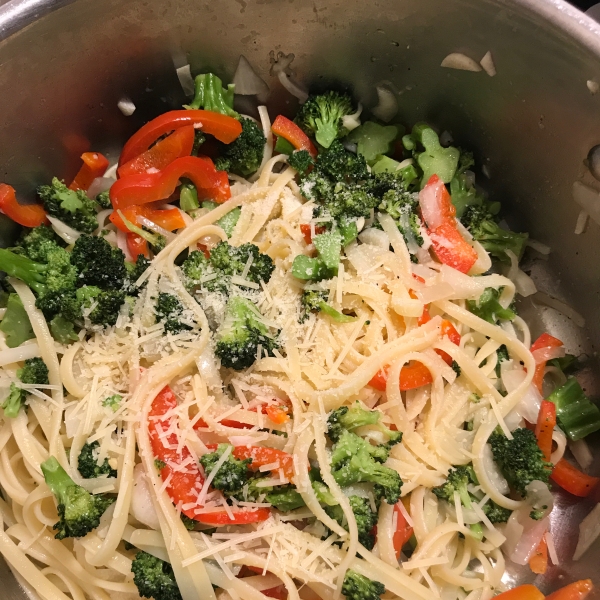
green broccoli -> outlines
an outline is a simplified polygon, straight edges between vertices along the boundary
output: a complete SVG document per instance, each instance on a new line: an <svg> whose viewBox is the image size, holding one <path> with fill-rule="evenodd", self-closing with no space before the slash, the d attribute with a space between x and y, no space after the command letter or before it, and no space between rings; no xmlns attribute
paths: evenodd
<svg viewBox="0 0 600 600"><path fill-rule="evenodd" d="M507 347L503 344L498 348L497 352L497 363L495 369L495 373L498 379L501 377L501 364L502 362L510 360L510 356L509 356Z"/></svg>
<svg viewBox="0 0 600 600"><path fill-rule="evenodd" d="M281 486L266 494L265 500L282 512L288 512L305 506L304 500L295 487L291 485Z"/></svg>
<svg viewBox="0 0 600 600"><path fill-rule="evenodd" d="M105 475L111 478L117 478L117 471L111 467L107 457L100 465L97 461L100 445L98 441L95 441L90 444L86 443L82 448L78 458L78 470L82 477L86 479L95 478Z"/></svg>
<svg viewBox="0 0 600 600"><path fill-rule="evenodd" d="M193 531L195 530L198 523L197 521L187 516L182 512L181 514L180 512L180 518L185 527L188 531Z"/></svg>
<svg viewBox="0 0 600 600"><path fill-rule="evenodd" d="M234 85L229 83L227 90L223 90L222 80L212 73L207 73L196 76L195 81L195 94L191 103L184 107L188 109L203 109L208 111L221 113L229 116L238 117L238 113L233 110Z"/></svg>
<svg viewBox="0 0 600 600"><path fill-rule="evenodd" d="M191 183L183 183L180 188L179 204L182 211L189 212L196 210L200 207L200 204L196 187Z"/></svg>
<svg viewBox="0 0 600 600"><path fill-rule="evenodd" d="M501 291L494 288L486 288L478 300L467 300L467 309L475 315L492 324L496 324L500 320L513 320L517 314L510 308L503 308L499 301Z"/></svg>
<svg viewBox="0 0 600 600"><path fill-rule="evenodd" d="M20 381L25 384L36 385L48 385L49 381L48 377L49 371L42 358L37 358L26 359L23 368L17 370L17 376ZM4 416L8 418L16 418L20 409L24 404L27 398L28 394L27 390L19 387L15 383L11 383L9 395L2 405L4 412Z"/></svg>
<svg viewBox="0 0 600 600"><path fill-rule="evenodd" d="M124 290L130 295L135 296L139 294L140 289L144 287L145 281L140 288L136 287L136 283L141 276L150 265L150 260L140 253L136 259L135 263L127 262L125 264L127 275Z"/></svg>
<svg viewBox="0 0 600 600"><path fill-rule="evenodd" d="M120 249L112 247L105 239L98 237L83 235L76 241L70 256L71 263L78 271L77 287L90 286L96 286L101 289L108 290L123 290L128 274L125 264L125 255Z"/></svg>
<svg viewBox="0 0 600 600"><path fill-rule="evenodd" d="M343 94L333 91L328 91L319 95L311 95L301 107L294 121L310 136L314 137L319 144L325 148L329 148L335 139L344 137L348 131L343 125L342 118L353 113L351 98L347 94Z"/></svg>
<svg viewBox="0 0 600 600"><path fill-rule="evenodd" d="M107 209L112 208L112 204L110 198L110 194L109 189L98 194L95 199L96 204L102 209Z"/></svg>
<svg viewBox="0 0 600 600"><path fill-rule="evenodd" d="M418 123L414 126L411 134L414 140L425 149L422 151L414 150L413 155L423 172L421 184L422 188L428 182L431 176L436 175L445 183L450 183L456 173L459 162L460 152L457 148L451 147L445 148L441 146L438 135L431 127L424 123Z"/></svg>
<svg viewBox="0 0 600 600"><path fill-rule="evenodd" d="M418 194L391 189L383 194L382 200L378 207L379 212L388 214L392 217L407 243L413 242L422 247L424 242L421 232L422 221L419 215L419 211Z"/></svg>
<svg viewBox="0 0 600 600"><path fill-rule="evenodd" d="M380 600L380 598L385 592L385 587L382 583L370 579L352 570L347 570L342 587L342 594L349 600Z"/></svg>
<svg viewBox="0 0 600 600"><path fill-rule="evenodd" d="M236 207L229 212L215 223L224 230L228 237L230 238L241 215L241 207ZM202 201L202 208L206 208L212 210L220 206L216 203L211 201Z"/></svg>
<svg viewBox="0 0 600 600"><path fill-rule="evenodd" d="M171 294L160 292L157 299L155 307L155 312L157 320L163 322L165 332L173 334L177 334L184 331L193 329L190 325L182 321L183 310L183 306L177 297Z"/></svg>
<svg viewBox="0 0 600 600"><path fill-rule="evenodd" d="M81 232L91 234L98 228L97 214L96 210L97 204L89 198L83 190L73 191L57 178L53 178L51 185L45 185L39 186L37 191L48 214L59 219L67 225Z"/></svg>
<svg viewBox="0 0 600 600"><path fill-rule="evenodd" d="M528 233L519 233L510 231L502 228L497 224L489 210L480 206L470 206L465 211L461 219L462 223L469 231L475 240L481 243L485 250L498 260L505 263L511 263L506 251L511 250L519 260L522 256L528 237Z"/></svg>
<svg viewBox="0 0 600 600"><path fill-rule="evenodd" d="M511 487L524 497L527 495L526 486L533 481L538 480L548 484L552 468L552 464L545 461L543 454L538 445L533 431L525 428L518 428L512 432L513 439L509 440L500 430L494 431L488 440L495 461Z"/></svg>
<svg viewBox="0 0 600 600"><path fill-rule="evenodd" d="M586 396L577 380L570 376L565 384L555 390L547 399L556 405L556 414L558 424L571 441L577 441L596 431L600 430L600 409Z"/></svg>
<svg viewBox="0 0 600 600"><path fill-rule="evenodd" d="M313 159L307 150L295 150L289 156L288 160L288 164L293 168L300 174L304 174L315 164Z"/></svg>
<svg viewBox="0 0 600 600"><path fill-rule="evenodd" d="M51 457L40 465L46 483L56 498L59 520L53 527L57 530L56 539L63 539L67 537L83 537L98 526L102 515L115 499L102 494L92 495L74 482L60 465L55 457Z"/></svg>
<svg viewBox="0 0 600 600"><path fill-rule="evenodd" d="M398 431L393 431L387 428L380 423L382 413L376 410L371 411L363 408L361 404L357 401L351 407L343 406L334 410L329 414L328 421L328 436L333 442L337 442L345 431L353 432L356 429L368 425L377 425L379 430L385 434L389 441L383 445L387 450L402 440L402 433Z"/></svg>
<svg viewBox="0 0 600 600"><path fill-rule="evenodd" d="M253 120L242 117L240 121L242 125L242 133L231 143L227 145L223 144L221 150L221 156L214 162L217 169L237 174L243 177L247 177L257 171L261 164L265 145L266 139L262 130Z"/></svg>
<svg viewBox="0 0 600 600"><path fill-rule="evenodd" d="M477 484L478 482L471 465L466 466L462 465L450 469L445 483L432 489L433 493L439 498L453 505L455 504L454 497L454 493L457 492L463 506L468 509L472 509L472 498L468 488L468 484ZM470 525L471 534L478 539L481 539L483 535L483 530L480 523L475 523Z"/></svg>
<svg viewBox="0 0 600 600"><path fill-rule="evenodd" d="M63 247L64 243L61 238L57 235L51 227L45 225L41 225L27 231L19 240L17 243L27 257L36 262L48 263L48 253L56 249L56 247Z"/></svg>
<svg viewBox="0 0 600 600"><path fill-rule="evenodd" d="M362 482L369 482L374 484L374 491L377 497L383 497L390 504L395 504L399 499L402 484L402 480L397 472L380 464L388 458L389 450L383 446L373 446L358 436L345 430L344 429L338 441L334 446L331 456L332 473L337 483L343 487Z"/></svg>
<svg viewBox="0 0 600 600"><path fill-rule="evenodd" d="M294 277L303 280L310 280L319 281L325 279L329 279L337 275L341 257L342 243L342 237L338 229L333 230L315 236L312 241L317 251L317 258L312 258L302 254L295 257L292 266L292 273Z"/></svg>
<svg viewBox="0 0 600 600"><path fill-rule="evenodd" d="M9 348L14 348L19 346L24 342L35 337L29 318L18 295L11 293L8 297L5 315L0 323L0 330L5 334L5 342Z"/></svg>
<svg viewBox="0 0 600 600"><path fill-rule="evenodd" d="M213 488L220 490L224 495L229 496L240 494L243 488L248 482L250 471L248 467L252 462L251 458L242 460L238 460L230 453L226 460L219 468L212 481ZM219 444L216 451L202 456L200 461L207 475L211 473L219 460L227 449L233 447L226 444Z"/></svg>
<svg viewBox="0 0 600 600"><path fill-rule="evenodd" d="M456 211L457 218L461 219L469 207L481 207L485 201L483 196L478 193L475 187L465 175L457 173L450 183L450 189L451 199Z"/></svg>
<svg viewBox="0 0 600 600"><path fill-rule="evenodd" d="M75 320L80 320L85 313L88 319L94 325L107 326L112 326L116 324L121 308L125 300L125 292L112 289L103 290L96 286L89 285L77 290L74 296L70 297L70 302L63 302L62 310L65 317Z"/></svg>
<svg viewBox="0 0 600 600"><path fill-rule="evenodd" d="M492 524L501 523L507 522L512 512L511 510L500 506L490 499L489 499L482 508L483 511Z"/></svg>
<svg viewBox="0 0 600 600"><path fill-rule="evenodd" d="M279 345L276 339L269 334L269 329L263 322L257 307L249 300L242 297L234 296L227 303L223 322L215 335L217 341L215 353L221 360L223 366L239 370L247 368L253 364L257 357L259 345L265 355L272 356L274 351Z"/></svg>
<svg viewBox="0 0 600 600"><path fill-rule="evenodd" d="M235 275L241 276L248 262L251 264L244 279L255 283L268 282L275 268L273 261L269 256L260 252L257 246L249 243L236 247L230 245L226 242L221 242L211 250L208 260L201 251L193 251L182 264L186 287L190 290L200 286L211 292L218 291L227 294L231 292L231 277ZM201 280L207 278L206 282Z"/></svg>
<svg viewBox="0 0 600 600"><path fill-rule="evenodd" d="M339 312L324 301L328 295L328 291L316 290L305 290L302 295L300 300L301 310L300 323L304 322L309 317L311 312L322 312L330 317L337 323L345 323L355 321L356 318Z"/></svg>
<svg viewBox="0 0 600 600"><path fill-rule="evenodd" d="M183 600L178 587L172 567L169 563L141 550L136 555L134 560L132 561L131 570L134 575L133 580L138 589L139 595L146 598L151 598L155 600Z"/></svg>
<svg viewBox="0 0 600 600"><path fill-rule="evenodd" d="M371 533L378 520L378 514L372 510L369 500L352 494L348 499L356 520L358 531L359 542L368 550L372 550L375 543L375 536ZM332 506L326 506L325 511L330 517L338 522L343 527L347 530L347 525L344 513L340 505L338 504Z"/></svg>
<svg viewBox="0 0 600 600"><path fill-rule="evenodd" d="M117 411L123 398L120 394L115 394L105 398L102 402L102 406L110 408L113 412Z"/></svg>
<svg viewBox="0 0 600 600"><path fill-rule="evenodd" d="M397 125L389 125L385 126L371 121L366 121L348 135L348 141L357 144L357 153L365 158L368 164L373 165L381 156L392 152L394 148L394 141L399 137L402 127Z"/></svg>

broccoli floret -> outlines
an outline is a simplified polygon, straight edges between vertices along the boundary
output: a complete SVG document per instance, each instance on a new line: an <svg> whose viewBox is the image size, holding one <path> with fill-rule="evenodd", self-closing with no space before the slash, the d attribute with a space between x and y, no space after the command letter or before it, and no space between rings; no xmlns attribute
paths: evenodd
<svg viewBox="0 0 600 600"><path fill-rule="evenodd" d="M62 248L63 242L50 226L41 225L30 230L19 240L18 244L23 250L25 255L35 262L48 263L48 253L56 249L57 246Z"/></svg>
<svg viewBox="0 0 600 600"><path fill-rule="evenodd" d="M224 230L228 237L231 237L241 215L241 207L236 207L230 211L215 223ZM219 206L217 203L210 201L202 201L202 208L205 208L209 210L213 210Z"/></svg>
<svg viewBox="0 0 600 600"><path fill-rule="evenodd" d="M195 81L195 91L194 98L190 104L185 106L185 108L192 109L202 109L213 112L216 112L230 116L237 117L238 113L233 110L234 85L230 83L224 91L221 79L212 73L207 73L196 76Z"/></svg>
<svg viewBox="0 0 600 600"><path fill-rule="evenodd" d="M547 399L556 405L556 413L558 424L571 441L577 441L596 431L600 430L600 409L585 394L578 381L571 376L565 384L555 390Z"/></svg>
<svg viewBox="0 0 600 600"><path fill-rule="evenodd" d="M292 266L292 273L294 277L303 280L310 280L319 281L325 279L329 279L337 275L340 261L342 246L342 237L340 233L337 229L336 229L317 235L313 239L313 243L317 251L317 258L312 258L302 254L295 257Z"/></svg>
<svg viewBox="0 0 600 600"><path fill-rule="evenodd" d="M135 285L137 281L150 265L150 260L141 254L138 254L135 263L126 262L125 265L127 273L127 279L125 283L125 291L129 294L133 296L137 295L145 283L139 288Z"/></svg>
<svg viewBox="0 0 600 600"><path fill-rule="evenodd" d="M457 218L461 219L468 207L481 207L485 201L482 195L480 195L467 177L463 174L456 174L450 184L450 189L451 199L456 211Z"/></svg>
<svg viewBox="0 0 600 600"><path fill-rule="evenodd" d="M272 356L274 351L279 345L276 339L269 334L269 329L263 322L256 306L250 300L236 296L229 299L225 309L224 319L216 335L217 342L215 353L221 360L223 366L239 370L247 368L253 364L256 359L259 345L265 355Z"/></svg>
<svg viewBox="0 0 600 600"><path fill-rule="evenodd" d="M120 394L115 394L105 398L102 402L102 406L110 408L113 412L117 411L123 398Z"/></svg>
<svg viewBox="0 0 600 600"><path fill-rule="evenodd" d="M17 370L17 376L20 381L25 384L38 385L48 385L49 381L48 376L49 372L47 366L41 358L37 357L35 358L27 359L23 368ZM5 417L10 418L16 418L20 409L24 404L27 398L28 394L27 390L19 387L14 383L11 383L8 397L2 405Z"/></svg>
<svg viewBox="0 0 600 600"><path fill-rule="evenodd" d="M509 440L501 431L495 430L488 440L494 459L511 487L523 496L527 495L526 486L534 480L538 480L548 484L552 468L552 464L545 461L544 456L537 443L534 432L525 428L518 428L512 432L513 439Z"/></svg>
<svg viewBox="0 0 600 600"><path fill-rule="evenodd" d="M252 462L251 458L240 460L237 459L230 453L226 460L219 468L212 481L212 486L216 489L220 490L224 495L228 496L240 494L250 475L250 471L248 467ZM207 475L212 472L216 464L227 449L232 447L227 444L219 444L216 451L204 455L200 458L200 462L204 468Z"/></svg>
<svg viewBox="0 0 600 600"><path fill-rule="evenodd" d="M423 171L423 177L421 183L422 188L427 183L432 175L436 175L445 183L450 183L456 173L459 162L460 152L457 148L451 147L445 148L441 146L437 133L425 123L418 123L413 127L412 134L413 139L421 144L425 151L417 151L413 153L419 165Z"/></svg>
<svg viewBox="0 0 600 600"><path fill-rule="evenodd" d="M101 209L107 209L112 208L112 202L111 204L109 189L100 193L95 197L95 201Z"/></svg>
<svg viewBox="0 0 600 600"><path fill-rule="evenodd" d="M155 600L183 600L177 584L173 570L169 563L143 551L141 551L136 554L135 558L132 562L131 570L134 575L133 581L137 587L139 595L146 598L151 598Z"/></svg>
<svg viewBox="0 0 600 600"><path fill-rule="evenodd" d="M345 431L353 432L356 429L368 425L378 425L378 427L387 437L389 441L384 446L388 451L394 445L400 442L402 438L402 433L398 431L393 431L380 424L381 412L375 410L371 411L363 408L358 401L350 407L344 406L334 410L329 414L328 421L328 436L333 442L337 442Z"/></svg>
<svg viewBox="0 0 600 600"><path fill-rule="evenodd" d="M14 348L19 346L25 341L35 337L29 318L20 298L17 294L11 292L8 296L5 315L0 323L0 330L5 334L5 342L9 348Z"/></svg>
<svg viewBox="0 0 600 600"><path fill-rule="evenodd" d="M288 160L288 164L297 171L301 174L306 173L310 167L314 166L314 161L313 159L307 150L296 150L289 156Z"/></svg>
<svg viewBox="0 0 600 600"><path fill-rule="evenodd" d="M68 304L64 302L63 311L65 317L75 320L82 318L84 312L88 312L87 317L93 325L108 326L112 326L116 324L121 308L125 300L125 292L112 289L103 290L96 286L88 286L78 289Z"/></svg>
<svg viewBox="0 0 600 600"><path fill-rule="evenodd" d="M83 537L98 526L102 515L115 499L102 494L92 495L83 488L75 484L58 462L55 457L51 457L40 465L46 483L56 498L59 520L53 527L57 530L56 539L62 539L69 537Z"/></svg>
<svg viewBox="0 0 600 600"><path fill-rule="evenodd" d="M343 314L332 307L325 302L329 292L321 290L305 290L302 295L300 300L301 308L301 313L299 321L301 323L308 319L311 312L322 312L330 317L336 322L343 323L355 321L355 317Z"/></svg>
<svg viewBox="0 0 600 600"><path fill-rule="evenodd" d="M83 233L93 233L98 227L96 203L88 197L84 190L73 191L57 178L53 178L51 185L45 185L39 186L37 192L41 199L48 214L59 219L67 225Z"/></svg>
<svg viewBox="0 0 600 600"><path fill-rule="evenodd" d="M180 518L185 527L188 531L193 531L195 530L198 523L197 521L187 516L183 513L180 513Z"/></svg>
<svg viewBox="0 0 600 600"><path fill-rule="evenodd" d="M499 302L501 291L494 288L486 288L478 300L467 300L467 309L477 316L490 323L495 324L500 320L513 320L517 314L509 308L504 308Z"/></svg>
<svg viewBox="0 0 600 600"><path fill-rule="evenodd" d="M50 320L49 327L52 337L60 343L66 345L79 339L78 335L75 331L75 324L62 315L57 315Z"/></svg>
<svg viewBox="0 0 600 600"><path fill-rule="evenodd" d="M255 283L263 282L267 283L270 279L275 267L271 258L267 255L261 253L256 245L248 243L235 248L226 242L221 242L211 250L208 260L201 251L193 251L182 264L182 270L185 276L186 288L191 289L201 285L210 292L219 291L227 295L231 290L231 276L236 275L241 275L250 259L251 263L245 278ZM217 274L217 277L203 283L200 282L204 276Z"/></svg>
<svg viewBox="0 0 600 600"><path fill-rule="evenodd" d="M348 135L348 141L355 143L357 146L357 153L364 157L368 164L373 165L380 157L393 151L394 143L403 128L397 125L389 125L385 126L371 121L366 121Z"/></svg>
<svg viewBox="0 0 600 600"><path fill-rule="evenodd" d="M371 533L377 523L378 519L377 513L372 510L369 500L352 494L348 499L357 523L359 542L368 550L372 550L375 543L375 536ZM338 504L332 506L325 506L325 512L338 523L347 530L347 525L344 513L340 505Z"/></svg>
<svg viewBox="0 0 600 600"><path fill-rule="evenodd" d="M511 250L519 260L522 256L528 236L528 233L519 233L506 230L500 227L486 208L479 206L470 206L465 211L461 221L469 231L475 240L479 241L487 252L488 252L495 258L505 263L509 263L511 261L505 251Z"/></svg>
<svg viewBox="0 0 600 600"><path fill-rule="evenodd" d="M157 320L163 322L165 331L176 335L182 331L191 330L192 328L189 324L182 322L183 306L177 297L171 294L160 292L155 307L155 312Z"/></svg>
<svg viewBox="0 0 600 600"><path fill-rule="evenodd" d="M501 523L507 522L512 512L511 510L500 506L490 499L485 504L482 508L483 511L492 524Z"/></svg>
<svg viewBox="0 0 600 600"><path fill-rule="evenodd" d="M289 485L287 486L282 486L273 491L266 494L266 501L282 512L288 512L305 506L305 502L294 486Z"/></svg>
<svg viewBox="0 0 600 600"><path fill-rule="evenodd" d="M253 120L242 117L240 120L242 127L242 133L231 143L227 145L222 144L222 154L215 162L215 166L218 170L222 170L230 172L246 177L257 171L261 164L265 145L266 139L262 130Z"/></svg>
<svg viewBox="0 0 600 600"><path fill-rule="evenodd" d="M380 598L385 592L385 587L382 583L370 579L352 570L347 570L342 587L342 594L349 600L380 600Z"/></svg>
<svg viewBox="0 0 600 600"><path fill-rule="evenodd" d="M103 238L85 235L81 235L75 243L71 256L71 262L78 271L77 287L87 286L96 286L102 289L122 290L127 277L127 269L125 265L125 255L120 249L114 248Z"/></svg>
<svg viewBox="0 0 600 600"><path fill-rule="evenodd" d="M377 208L380 212L389 214L394 220L397 226L407 243L414 242L419 246L422 246L424 242L421 232L421 228L422 222L418 212L419 210L418 195L405 191L400 191L391 189L384 194L381 202Z"/></svg>
<svg viewBox="0 0 600 600"><path fill-rule="evenodd" d="M358 436L354 434L344 430L334 447L331 457L332 473L337 483L343 487L362 482L369 482L374 484L374 491L377 496L382 497L390 504L394 504L399 500L402 483L400 476L397 472L380 464L388 458L389 450L383 446L373 446Z"/></svg>
<svg viewBox="0 0 600 600"><path fill-rule="evenodd" d="M102 464L98 464L97 459L100 447L99 441L95 441L90 444L88 443L84 444L78 458L78 469L82 477L86 479L95 478L105 475L111 478L117 478L117 471L111 467L107 458L105 458Z"/></svg>
<svg viewBox="0 0 600 600"><path fill-rule="evenodd" d="M343 94L333 91L328 91L323 94L310 96L300 109L296 116L295 121L307 134L315 138L318 143L325 148L329 148L334 140L345 136L348 131L343 125L342 117L354 113L351 99L347 94Z"/></svg>

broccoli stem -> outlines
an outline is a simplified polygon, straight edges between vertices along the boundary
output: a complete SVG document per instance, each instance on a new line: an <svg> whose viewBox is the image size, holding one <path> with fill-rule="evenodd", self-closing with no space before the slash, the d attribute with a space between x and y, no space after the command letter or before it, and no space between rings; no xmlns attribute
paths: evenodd
<svg viewBox="0 0 600 600"><path fill-rule="evenodd" d="M52 456L40 465L42 471L47 485L60 503L64 503L64 501L68 488L76 485L71 478L59 463L55 457Z"/></svg>

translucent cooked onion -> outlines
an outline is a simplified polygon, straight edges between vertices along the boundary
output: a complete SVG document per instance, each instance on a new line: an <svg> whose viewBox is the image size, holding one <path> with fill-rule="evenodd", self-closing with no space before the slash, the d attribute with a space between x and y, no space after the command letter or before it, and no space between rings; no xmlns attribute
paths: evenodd
<svg viewBox="0 0 600 600"><path fill-rule="evenodd" d="M343 127L350 131L351 131L361 125L360 116L362 112L363 108L362 104L358 102L358 106L356 112L350 115L344 115L342 118L342 123Z"/></svg>
<svg viewBox="0 0 600 600"><path fill-rule="evenodd" d="M55 217L48 215L47 217L51 224L53 229L56 233L62 239L68 244L74 244L77 240L80 237L81 233L70 227L60 220Z"/></svg>
<svg viewBox="0 0 600 600"><path fill-rule="evenodd" d="M595 189L584 184L578 181L573 184L572 191L572 195L575 202L598 224L600 224L600 194Z"/></svg>
<svg viewBox="0 0 600 600"><path fill-rule="evenodd" d="M113 178L103 177L96 177L86 192L88 196L93 199L99 194L110 189L110 188L115 181Z"/></svg>
<svg viewBox="0 0 600 600"><path fill-rule="evenodd" d="M526 245L532 248L538 252L543 255L549 255L551 252L551 248L545 244L533 239L529 238L526 243Z"/></svg>
<svg viewBox="0 0 600 600"><path fill-rule="evenodd" d="M451 53L444 58L441 64L442 67L475 72L479 72L483 69L476 61L462 53Z"/></svg>
<svg viewBox="0 0 600 600"><path fill-rule="evenodd" d="M126 237L126 233L120 230L117 230L116 234L117 240L116 238L117 245L123 252L127 261L131 261L133 260L129 251Z"/></svg>
<svg viewBox="0 0 600 600"><path fill-rule="evenodd" d="M509 557L512 562L521 565L526 565L538 546L549 527L549 520L547 517L541 520L537 521L530 519L527 515L526 522L515 546ZM515 511L508 521L516 515L519 515L521 511Z"/></svg>
<svg viewBox="0 0 600 600"><path fill-rule="evenodd" d="M396 96L393 91L382 85L377 85L376 90L378 97L378 103L372 110L373 115L382 121L387 123L398 113L398 102Z"/></svg>
<svg viewBox="0 0 600 600"><path fill-rule="evenodd" d="M488 476L492 484L500 494L505 495L509 493L510 489L508 483L501 473L493 458L492 452L489 444L484 444L483 455L482 457L484 469Z"/></svg>
<svg viewBox="0 0 600 600"><path fill-rule="evenodd" d="M553 464L557 464L563 457L566 449L567 443L567 439L564 433L560 429L556 428L553 432L552 437L553 441L556 445L555 449L551 455L550 460Z"/></svg>
<svg viewBox="0 0 600 600"><path fill-rule="evenodd" d="M131 116L135 112L136 108L135 104L128 98L124 97L118 101L117 106L124 116Z"/></svg>
<svg viewBox="0 0 600 600"><path fill-rule="evenodd" d="M593 462L593 456L587 443L584 439L581 439L573 442L569 440L568 444L569 448L580 466L585 471L590 467Z"/></svg>
<svg viewBox="0 0 600 600"><path fill-rule="evenodd" d="M508 250L505 252L509 256L511 263L507 276L515 285L517 293L524 297L530 296L536 293L537 291L535 284L531 278L518 267L518 259L512 251Z"/></svg>
<svg viewBox="0 0 600 600"><path fill-rule="evenodd" d="M194 96L195 87L194 80L191 74L191 69L189 64L186 64L176 69L176 73L185 95L188 96Z"/></svg>
<svg viewBox="0 0 600 600"><path fill-rule="evenodd" d="M388 250L390 246L390 240L388 235L384 231L377 229L373 228L369 228L360 233L358 237L360 241L364 244L368 244L379 247L383 249Z"/></svg>
<svg viewBox="0 0 600 600"><path fill-rule="evenodd" d="M491 51L488 51L480 61L480 65L489 76L492 77L496 75L496 70Z"/></svg>
<svg viewBox="0 0 600 600"><path fill-rule="evenodd" d="M531 423L536 423L542 399L541 395L535 386L530 385L525 393L519 402L515 407L511 413L516 413ZM506 391L509 393L516 389L526 377L525 371L521 368L515 368L511 369L501 369L501 378Z"/></svg>
<svg viewBox="0 0 600 600"><path fill-rule="evenodd" d="M235 86L235 94L244 95L257 95L264 96L269 93L269 86L258 76L245 56L241 55L240 56L237 68L233 78L233 83Z"/></svg>

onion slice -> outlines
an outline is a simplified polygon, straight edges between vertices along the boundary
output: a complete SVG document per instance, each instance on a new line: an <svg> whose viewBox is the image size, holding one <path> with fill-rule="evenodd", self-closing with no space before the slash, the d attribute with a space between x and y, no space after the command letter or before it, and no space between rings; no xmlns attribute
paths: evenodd
<svg viewBox="0 0 600 600"><path fill-rule="evenodd" d="M127 97L123 97L118 101L117 106L124 116L131 116L135 112L136 108L135 104Z"/></svg>
<svg viewBox="0 0 600 600"><path fill-rule="evenodd" d="M382 85L377 85L376 90L378 97L378 103L371 111L375 117L386 123L390 121L398 113L398 102L395 94L388 88Z"/></svg>
<svg viewBox="0 0 600 600"><path fill-rule="evenodd" d="M496 70L491 51L488 51L481 60L480 63L481 66L484 70L490 77L494 77L496 74Z"/></svg>
<svg viewBox="0 0 600 600"><path fill-rule="evenodd" d="M572 192L573 200L598 224L600 224L600 193L592 187L586 185L579 181L573 183Z"/></svg>
<svg viewBox="0 0 600 600"><path fill-rule="evenodd" d="M255 95L266 96L269 92L269 86L258 76L245 56L241 55L240 56L237 68L233 78L233 83L235 86L235 94L244 95Z"/></svg>
<svg viewBox="0 0 600 600"><path fill-rule="evenodd" d="M475 72L479 72L483 69L476 61L462 53L451 53L444 58L441 64L442 67Z"/></svg>
<svg viewBox="0 0 600 600"><path fill-rule="evenodd" d="M47 217L51 224L53 229L56 233L62 239L68 244L72 244L76 242L79 237L80 237L81 233L72 228L60 220L47 214Z"/></svg>

